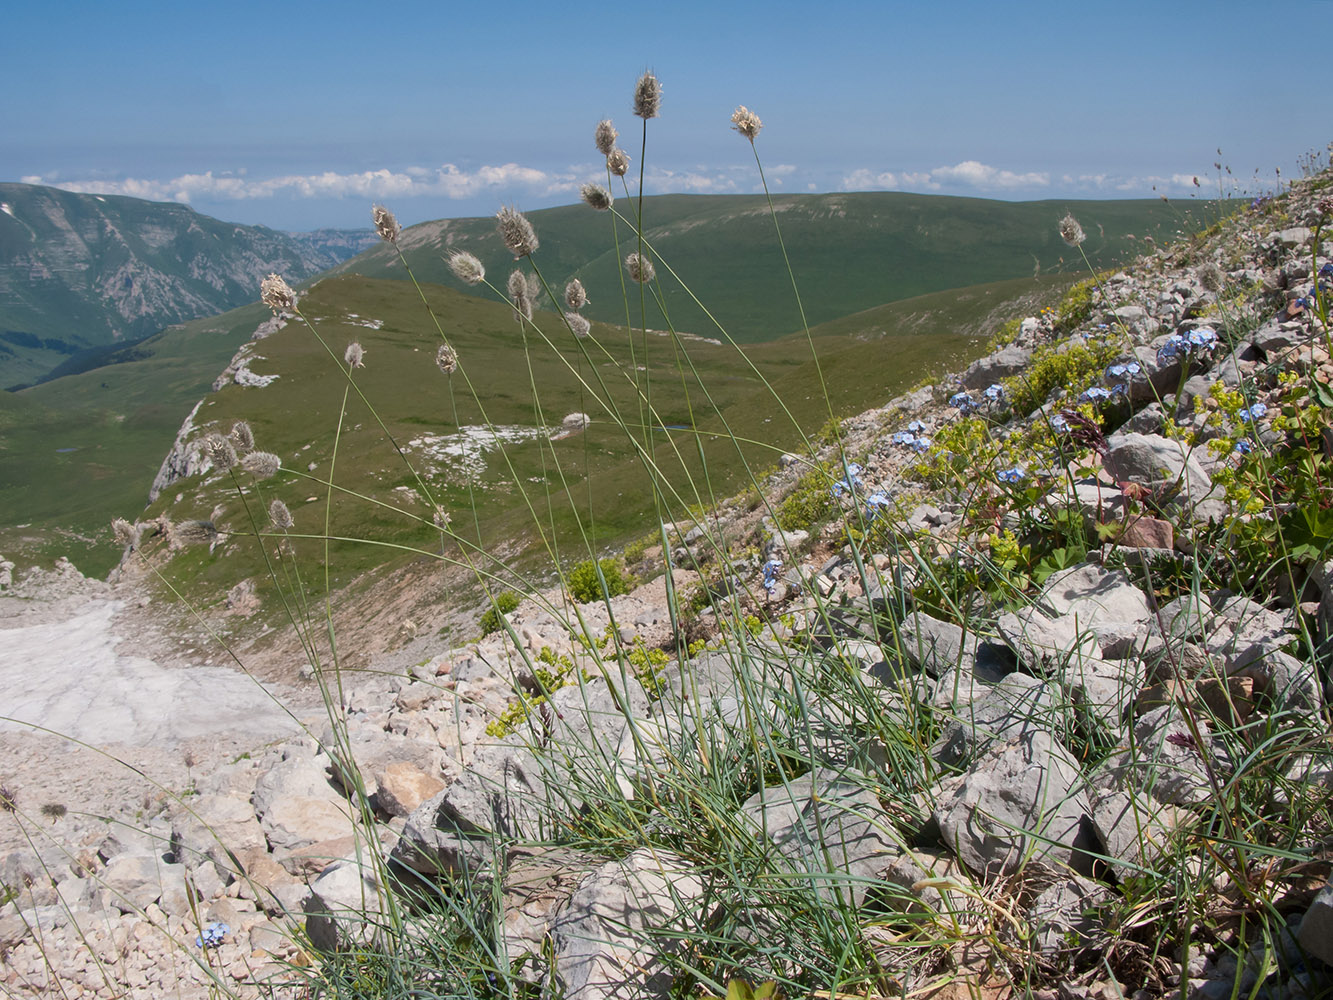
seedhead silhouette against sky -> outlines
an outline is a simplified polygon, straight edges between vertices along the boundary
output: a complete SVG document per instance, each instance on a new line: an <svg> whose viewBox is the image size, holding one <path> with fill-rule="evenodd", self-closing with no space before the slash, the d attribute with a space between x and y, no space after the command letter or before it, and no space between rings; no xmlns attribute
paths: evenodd
<svg viewBox="0 0 1333 1000"><path fill-rule="evenodd" d="M663 84L662 115L648 126L647 192L750 193L758 186L749 143L730 130L730 113L743 103L763 117L759 148L775 191L901 190L1014 199L1217 196L1220 176L1229 191L1257 194L1298 173L1303 155L1324 153L1330 137L1321 64L1303 41L1333 28L1333 0L1001 4L868 2L686 2L575 7L522 0L503 5L408 1L386 6L334 2L195 4L55 0L9 8L0 45L0 81L11 98L0 105L0 179L182 202L220 218L287 229L368 226L371 202L387 202L405 224L438 217L491 214L503 202L529 209L574 201L580 184L606 178L592 133L600 118L614 119L637 178L641 122L630 113L635 79L650 68Z"/></svg>

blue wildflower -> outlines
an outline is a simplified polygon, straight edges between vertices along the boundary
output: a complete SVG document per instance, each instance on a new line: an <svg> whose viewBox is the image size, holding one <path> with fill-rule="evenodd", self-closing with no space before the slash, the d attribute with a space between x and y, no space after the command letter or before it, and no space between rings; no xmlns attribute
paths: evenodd
<svg viewBox="0 0 1333 1000"><path fill-rule="evenodd" d="M1216 331L1207 327L1202 327L1190 331L1186 336L1189 346L1198 349L1210 349L1216 345L1218 339Z"/></svg>
<svg viewBox="0 0 1333 1000"><path fill-rule="evenodd" d="M1105 388L1093 386L1086 390L1078 397L1080 402L1100 402L1111 398L1112 393Z"/></svg>
<svg viewBox="0 0 1333 1000"><path fill-rule="evenodd" d="M764 587L771 593L775 591L778 583L778 577L784 565L782 560L775 557L772 557L764 563L762 568Z"/></svg>
<svg viewBox="0 0 1333 1000"><path fill-rule="evenodd" d="M987 387L984 391L984 395L989 401L996 402L1002 401L1005 395L1005 391L1002 385L995 383Z"/></svg>
<svg viewBox="0 0 1333 1000"><path fill-rule="evenodd" d="M950 406L958 409L965 414L974 411L979 407L977 403L966 391L960 391L949 398L948 402Z"/></svg>
<svg viewBox="0 0 1333 1000"><path fill-rule="evenodd" d="M1067 421L1062 414L1057 414L1051 418L1050 423L1051 429L1057 433L1066 433L1070 429Z"/></svg>
<svg viewBox="0 0 1333 1000"><path fill-rule="evenodd" d="M1105 374L1108 379L1115 379L1120 380L1130 376L1137 375L1142 371L1141 366L1136 362L1132 361L1112 365L1107 369Z"/></svg>
<svg viewBox="0 0 1333 1000"><path fill-rule="evenodd" d="M1333 277L1333 261L1325 264L1318 270L1318 276L1323 277Z"/></svg>
<svg viewBox="0 0 1333 1000"><path fill-rule="evenodd" d="M873 521L879 513L886 511L892 506L887 496L882 492L877 492L866 498L866 510L865 514L867 521Z"/></svg>
<svg viewBox="0 0 1333 1000"><path fill-rule="evenodd" d="M846 467L846 476L832 485L831 492L835 498L840 498L845 492L854 496L864 485L859 475L863 468L858 463L848 463Z"/></svg>
<svg viewBox="0 0 1333 1000"><path fill-rule="evenodd" d="M203 949L219 947L227 935L231 933L229 925L224 922L211 922L203 930L201 934L196 937L196 947Z"/></svg>
<svg viewBox="0 0 1333 1000"><path fill-rule="evenodd" d="M899 431L892 435L891 440L894 444L905 445L910 445L915 439L915 435L909 431Z"/></svg>
<svg viewBox="0 0 1333 1000"><path fill-rule="evenodd" d="M1024 467L1017 465L1008 469L1002 470L997 473L997 478L1000 482L1009 483L1018 483L1026 477L1027 473Z"/></svg>
<svg viewBox="0 0 1333 1000"><path fill-rule="evenodd" d="M1256 403L1249 407L1241 410L1238 415L1240 420L1246 423L1261 418L1266 415L1267 411L1266 405L1262 403Z"/></svg>
<svg viewBox="0 0 1333 1000"><path fill-rule="evenodd" d="M1234 450L1242 454L1250 454L1253 450L1253 443L1247 439L1241 439L1236 441Z"/></svg>
<svg viewBox="0 0 1333 1000"><path fill-rule="evenodd" d="M910 447L917 453L923 453L931 447L932 441L927 437L923 436L919 436L911 443Z"/></svg>
<svg viewBox="0 0 1333 1000"><path fill-rule="evenodd" d="M914 420L908 424L907 429L909 431L918 434L926 429L925 424L918 420Z"/></svg>

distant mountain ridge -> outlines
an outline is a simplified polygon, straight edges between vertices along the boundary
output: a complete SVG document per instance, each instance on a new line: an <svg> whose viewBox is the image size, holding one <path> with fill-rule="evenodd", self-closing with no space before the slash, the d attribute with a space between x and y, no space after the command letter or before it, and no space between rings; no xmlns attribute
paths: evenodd
<svg viewBox="0 0 1333 1000"><path fill-rule="evenodd" d="M374 232L327 230L297 234L219 221L181 204L152 202L128 197L80 194L36 185L0 183L0 388L31 383L83 352L142 339L172 324L219 313L256 299L259 280L273 270L297 282L339 263L374 243Z"/></svg>

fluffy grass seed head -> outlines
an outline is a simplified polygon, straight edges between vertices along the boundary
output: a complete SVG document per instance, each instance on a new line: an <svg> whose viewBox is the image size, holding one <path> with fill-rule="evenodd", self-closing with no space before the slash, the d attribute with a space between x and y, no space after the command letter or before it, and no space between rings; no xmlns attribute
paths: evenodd
<svg viewBox="0 0 1333 1000"><path fill-rule="evenodd" d="M660 113L661 97L661 84L652 72L645 72L639 79L635 88L633 107L634 114L645 120L657 117Z"/></svg>
<svg viewBox="0 0 1333 1000"><path fill-rule="evenodd" d="M373 206L372 215L374 227L381 238L388 242L396 242L401 232L401 227L393 213L383 206L377 204Z"/></svg>
<svg viewBox="0 0 1333 1000"><path fill-rule="evenodd" d="M610 172L615 176L620 177L624 177L628 171L630 162L630 158L626 152L622 149L617 148L607 157L607 165Z"/></svg>
<svg viewBox="0 0 1333 1000"><path fill-rule="evenodd" d="M615 141L619 134L609 119L604 119L597 124L595 131L595 146L605 156L610 156L615 148Z"/></svg>
<svg viewBox="0 0 1333 1000"><path fill-rule="evenodd" d="M283 501L276 499L269 505L269 517L275 527L284 531L290 529L295 525L291 512Z"/></svg>
<svg viewBox="0 0 1333 1000"><path fill-rule="evenodd" d="M205 440L205 449L214 469L220 472L227 472L236 466L237 462L236 452L230 440L219 434L211 434Z"/></svg>
<svg viewBox="0 0 1333 1000"><path fill-rule="evenodd" d="M497 214L498 230L505 245L517 259L529 256L537 250L539 242L534 229L526 217L512 207L505 206Z"/></svg>
<svg viewBox="0 0 1333 1000"><path fill-rule="evenodd" d="M581 338L588 336L591 328L589 320L578 312L565 312L565 319L575 336Z"/></svg>
<svg viewBox="0 0 1333 1000"><path fill-rule="evenodd" d="M294 309L297 295L279 274L271 273L261 281L261 301L271 309L275 314L281 311Z"/></svg>
<svg viewBox="0 0 1333 1000"><path fill-rule="evenodd" d="M17 808L17 796L15 792L7 786L0 786L0 812L15 812Z"/></svg>
<svg viewBox="0 0 1333 1000"><path fill-rule="evenodd" d="M625 260L625 265L631 278L638 283L649 283L655 279L655 268L651 260L635 252L629 254Z"/></svg>
<svg viewBox="0 0 1333 1000"><path fill-rule="evenodd" d="M248 422L241 420L233 423L230 433L230 439L238 452L248 452L254 449L255 443L253 432Z"/></svg>
<svg viewBox="0 0 1333 1000"><path fill-rule="evenodd" d="M458 368L458 356L456 351L450 344L441 344L437 350L436 363L440 370L446 374L453 374Z"/></svg>
<svg viewBox="0 0 1333 1000"><path fill-rule="evenodd" d="M1058 223L1059 234L1063 241L1070 247L1076 247L1086 240L1085 234L1081 226L1071 213L1067 213Z"/></svg>
<svg viewBox="0 0 1333 1000"><path fill-rule="evenodd" d="M480 260L474 255L465 251L457 250L452 252L448 260L448 265L455 276L469 285L475 285L481 282L485 276L485 269Z"/></svg>
<svg viewBox="0 0 1333 1000"><path fill-rule="evenodd" d="M279 457L272 453L260 451L253 451L243 457L240 464L243 468L257 479L268 479L275 475L281 468L281 462Z"/></svg>
<svg viewBox="0 0 1333 1000"><path fill-rule="evenodd" d="M348 344L344 354L344 360L350 369L355 369L364 367L364 350L358 342L354 341Z"/></svg>
<svg viewBox="0 0 1333 1000"><path fill-rule="evenodd" d="M743 105L737 108L730 118L734 129L753 143L763 126L760 117Z"/></svg>
<svg viewBox="0 0 1333 1000"><path fill-rule="evenodd" d="M565 303L570 310L579 310L588 303L588 297L585 288L579 279L575 278L567 282L564 293Z"/></svg>
<svg viewBox="0 0 1333 1000"><path fill-rule="evenodd" d="M605 211L610 209L615 201L609 190L600 185L590 183L582 186L580 192L582 200L592 208L599 211Z"/></svg>
<svg viewBox="0 0 1333 1000"><path fill-rule="evenodd" d="M510 273L507 285L507 290L515 311L515 321L522 323L525 318L530 321L533 314L533 306L528 279L521 270L516 269Z"/></svg>
<svg viewBox="0 0 1333 1000"><path fill-rule="evenodd" d="M114 518L111 525L114 538L118 544L131 547L136 546L139 539L139 533L135 526L123 518Z"/></svg>
<svg viewBox="0 0 1333 1000"><path fill-rule="evenodd" d="M442 531L447 531L452 521L452 518L448 511L444 510L441 506L435 505L432 517L433 522L438 529Z"/></svg>
<svg viewBox="0 0 1333 1000"><path fill-rule="evenodd" d="M195 520L189 520L172 524L170 534L170 544L173 549L177 549L186 545L212 545L218 538L218 532L216 527L211 521Z"/></svg>

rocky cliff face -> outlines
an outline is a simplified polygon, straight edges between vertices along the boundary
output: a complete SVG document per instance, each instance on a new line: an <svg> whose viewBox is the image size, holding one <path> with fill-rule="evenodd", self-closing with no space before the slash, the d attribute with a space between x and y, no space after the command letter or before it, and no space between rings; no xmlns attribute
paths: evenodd
<svg viewBox="0 0 1333 1000"><path fill-rule="evenodd" d="M147 336L171 324L223 311L256 299L260 278L274 270L298 282L358 252L364 246L357 232L281 233L263 227L235 225L204 216L183 205L150 202L131 198L78 194L34 185L0 184L0 386L30 383L74 355L91 348Z"/></svg>

